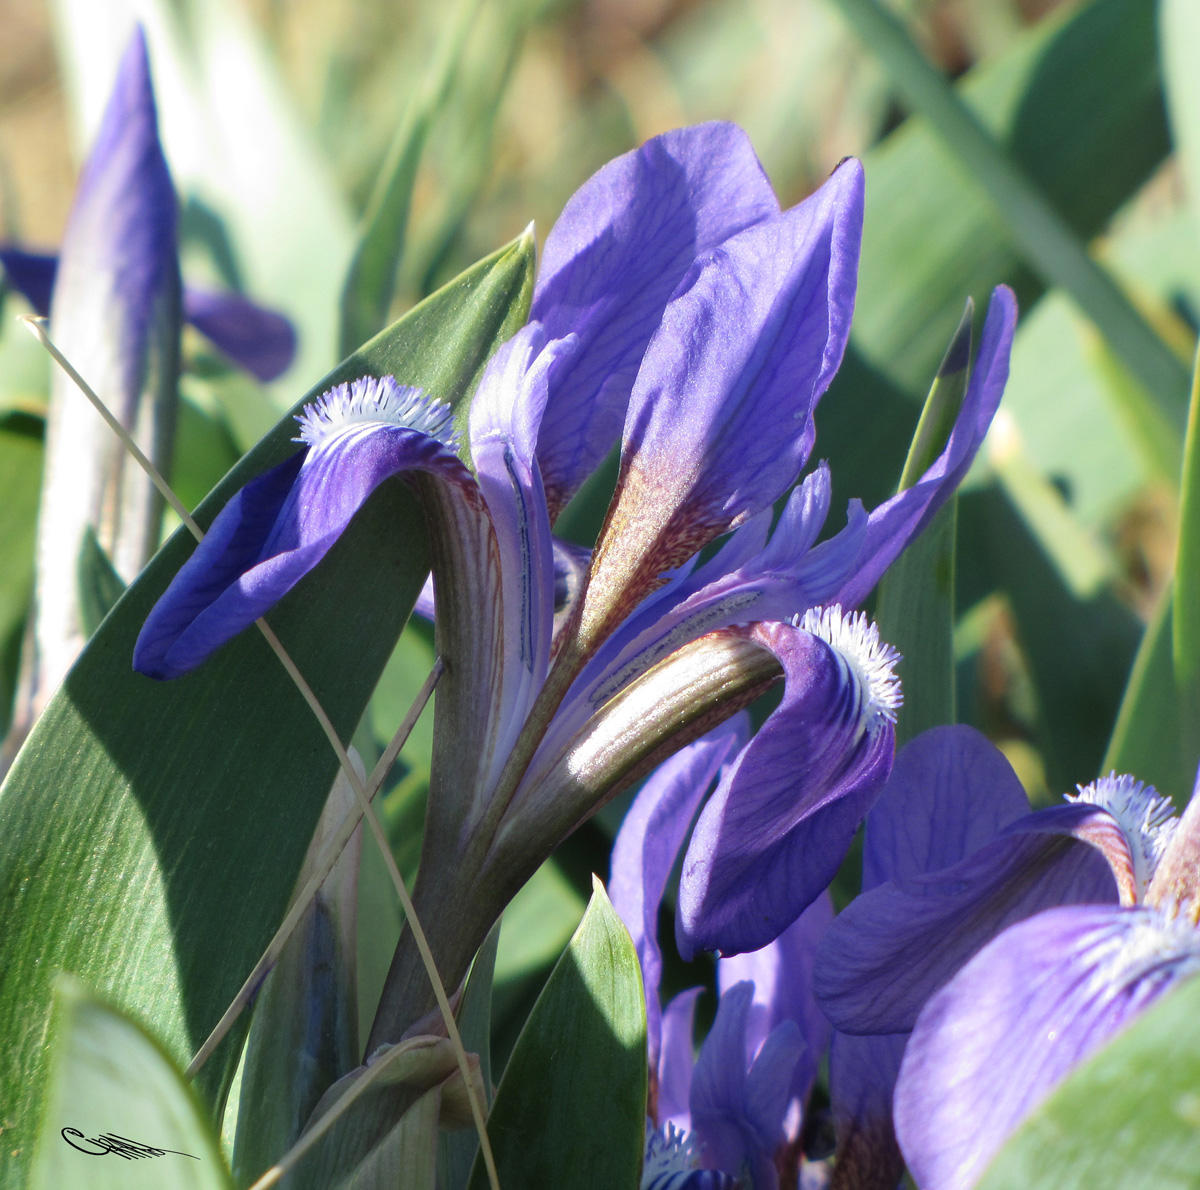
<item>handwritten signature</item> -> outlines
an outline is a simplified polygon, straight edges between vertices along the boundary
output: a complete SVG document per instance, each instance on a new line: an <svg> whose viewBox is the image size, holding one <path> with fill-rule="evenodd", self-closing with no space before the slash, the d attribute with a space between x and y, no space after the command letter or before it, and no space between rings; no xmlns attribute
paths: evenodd
<svg viewBox="0 0 1200 1190"><path fill-rule="evenodd" d="M78 1129L68 1127L60 1130L64 1140L75 1149L88 1155L101 1156L112 1154L131 1160L162 1156L168 1154L187 1156L199 1160L193 1155L143 1144L115 1134L108 1133L89 1138L85 1137ZM97 1148L86 1148L77 1143L72 1137L77 1138L85 1145L93 1145Z"/></svg>

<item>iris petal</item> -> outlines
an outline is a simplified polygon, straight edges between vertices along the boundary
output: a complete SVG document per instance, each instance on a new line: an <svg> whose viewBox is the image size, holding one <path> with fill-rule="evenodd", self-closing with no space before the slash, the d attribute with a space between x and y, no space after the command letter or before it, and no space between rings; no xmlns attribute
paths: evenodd
<svg viewBox="0 0 1200 1190"><path fill-rule="evenodd" d="M1006 286L998 286L992 294L978 354L960 411L944 450L917 482L871 512L864 548L856 572L835 597L843 606L857 606L866 598L891 563L926 526L964 478L988 430L1007 381L1010 354L1017 316L1015 297Z"/></svg>
<svg viewBox="0 0 1200 1190"><path fill-rule="evenodd" d="M782 703L739 756L700 816L683 864L676 937L685 959L706 948L732 953L758 949L777 937L831 883L858 827L880 792L891 766L895 736L887 720L869 730L863 720L863 691L836 651L818 637L786 625L771 624L758 626L753 637L773 652L784 668L786 687Z"/></svg>
<svg viewBox="0 0 1200 1190"><path fill-rule="evenodd" d="M911 1029L922 1006L963 964L1006 927L1050 907L1080 902L1116 903L1118 893L1110 870L1100 853L1070 835L1019 832L1002 835L958 864L925 877L879 886L856 899L837 919L822 943L816 978L817 998L837 1029L857 1033L894 1033Z"/></svg>
<svg viewBox="0 0 1200 1190"><path fill-rule="evenodd" d="M148 617L135 646L134 668L150 676L164 680L187 672L265 613L323 558L376 487L386 479L403 471L428 471L444 476L466 491L474 488L474 482L451 448L433 436L401 425L368 422L351 424L247 485L229 502Z"/></svg>
<svg viewBox="0 0 1200 1190"><path fill-rule="evenodd" d="M547 238L530 317L543 323L550 339L578 334L580 351L554 380L536 447L552 519L605 456L619 435L635 374L669 297L697 257L741 230L778 213L778 202L743 130L730 123L709 123L666 133L604 166L572 196Z"/></svg>
<svg viewBox="0 0 1200 1190"><path fill-rule="evenodd" d="M660 1018L658 990L662 972L661 952L657 939L658 913L666 885L698 807L725 762L743 745L748 733L748 719L743 713L686 747L657 769L644 785L627 814L613 847L609 893L614 907L630 931L641 965L647 1002L647 1036L651 1067L658 1063Z"/></svg>
<svg viewBox="0 0 1200 1190"><path fill-rule="evenodd" d="M824 187L796 208L741 232L697 262L664 312L662 323L646 351L628 406L617 493L601 536L584 605L581 633L584 652L589 652L633 606L653 590L662 574L683 562L710 540L747 520L793 485L812 449L814 409L840 362L848 334L855 290L863 199L861 166L852 160L842 165Z"/></svg>
<svg viewBox="0 0 1200 1190"><path fill-rule="evenodd" d="M912 1174L923 1190L964 1190L972 1186L1011 1131L1073 1067L1181 979L1200 969L1200 936L1186 920L1173 921L1156 910L1073 905L1048 911L1008 929L971 960L923 1009L908 1045L896 1089L896 1129Z"/></svg>

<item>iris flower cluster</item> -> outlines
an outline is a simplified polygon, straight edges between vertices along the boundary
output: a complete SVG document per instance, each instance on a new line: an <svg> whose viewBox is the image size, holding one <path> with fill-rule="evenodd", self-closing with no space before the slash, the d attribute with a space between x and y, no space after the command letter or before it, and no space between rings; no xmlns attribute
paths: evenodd
<svg viewBox="0 0 1200 1190"><path fill-rule="evenodd" d="M784 702L740 752L698 824L688 854L682 937L688 950L754 951L778 936L825 889L891 767L893 687L876 679L887 655L863 621L840 610L857 604L961 480L987 428L1005 380L1016 309L1006 289L994 295L963 406L943 452L917 483L869 514L853 502L845 529L818 544L830 506L830 475L822 464L793 490L813 450L815 410L843 355L851 322L862 221L863 170L849 159L806 201L782 211L744 133L724 123L668 132L602 168L572 198L547 238L528 324L496 353L479 384L461 442L448 407L396 377L369 377L334 389L299 414L298 453L236 494L150 615L136 645L135 668L161 680L185 673L263 614L319 563L378 484L404 475L425 501L431 533L438 648L447 668L439 691L425 844L414 899L447 982L456 985L503 906L560 841L613 795L783 677ZM591 558L556 541L552 522L619 438L621 468L607 516ZM368 1046L394 1039L433 1004L403 939Z"/></svg>
<svg viewBox="0 0 1200 1190"><path fill-rule="evenodd" d="M490 361L464 419L404 376L370 376L337 386L297 412L297 452L235 494L149 615L135 647L134 668L156 680L183 676L274 606L318 565L380 484L409 482L427 512L433 580L425 599L445 668L437 701L428 813L414 901L444 981L459 987L478 948L511 897L566 836L615 795L647 776L613 850L612 899L634 937L646 989L651 1088L645 1187L773 1187L799 1175L806 1101L832 1037L832 1088L844 1173L862 1164L861 1185L896 1183L902 1152L924 1188L967 1186L1029 1106L1083 1053L1200 961L1190 887L1182 893L1170 821L1160 799L1124 777L1095 783L1066 806L1031 814L1018 785L990 745L965 728L929 732L894 758L898 657L856 607L958 486L982 442L1003 390L1017 311L1009 290L995 290L958 414L940 455L916 482L870 513L852 500L842 529L824 536L832 495L828 465L810 468L817 406L839 367L849 335L862 230L863 169L847 159L809 199L783 211L743 131L714 122L667 133L601 168L571 199L546 240L528 322ZM128 49L60 261L8 247L1 256L11 282L69 326L79 279L103 275L122 319L117 362L144 373L143 342L164 294L178 298L173 195L157 138L145 47L139 34ZM680 855L675 940L684 959L717 950L720 1000L712 1031L693 1057L694 988L661 1007L658 911ZM285 326L245 302L182 291L182 310L232 355L265 376L285 357ZM402 936L366 1050L398 1040L434 1003L410 934ZM554 536L557 517L615 447L619 478L592 552ZM864 895L834 922L827 889L865 818ZM743 708L781 680L782 701L753 734ZM996 1105L997 1063L1025 1063Z"/></svg>
<svg viewBox="0 0 1200 1190"><path fill-rule="evenodd" d="M815 995L836 1029L830 1080L836 1110L853 1132L859 1161L899 1174L901 1153L921 1190L963 1190L974 1185L1010 1133L1078 1063L1182 979L1200 971L1196 845L1197 799L1178 820L1169 801L1130 775L1109 775L1081 788L1058 805L1032 812L1019 781L1001 752L970 727L945 727L926 732L901 749L887 786L867 821L862 894L838 917L819 946Z"/></svg>

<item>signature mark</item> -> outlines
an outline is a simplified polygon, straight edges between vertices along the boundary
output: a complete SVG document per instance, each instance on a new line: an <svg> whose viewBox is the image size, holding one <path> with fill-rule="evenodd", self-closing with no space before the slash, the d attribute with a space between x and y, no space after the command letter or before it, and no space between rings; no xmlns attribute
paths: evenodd
<svg viewBox="0 0 1200 1190"><path fill-rule="evenodd" d="M196 1160L201 1159L193 1155L143 1144L115 1134L107 1133L89 1138L84 1136L78 1129L67 1127L61 1129L61 1137L77 1151L94 1156L116 1155L131 1160L155 1157L171 1154L186 1156ZM98 1146L95 1148L86 1148L76 1142L73 1136L87 1145Z"/></svg>

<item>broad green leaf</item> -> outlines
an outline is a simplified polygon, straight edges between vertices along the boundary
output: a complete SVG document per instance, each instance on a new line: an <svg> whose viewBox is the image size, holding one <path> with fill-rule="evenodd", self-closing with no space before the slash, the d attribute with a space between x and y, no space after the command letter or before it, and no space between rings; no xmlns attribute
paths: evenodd
<svg viewBox="0 0 1200 1190"><path fill-rule="evenodd" d="M1077 1068L1015 1132L979 1182L978 1190L1183 1190L1200 1187L1200 980L1194 978L1168 994L1094 1056Z"/></svg>
<svg viewBox="0 0 1200 1190"><path fill-rule="evenodd" d="M59 970L74 972L150 1025L179 1064L186 1063L225 1009L279 922L336 770L336 760L299 695L257 632L244 633L193 674L172 683L157 683L130 671L133 641L149 609L193 547L181 532L167 543L106 619L40 720L0 791L0 890L7 918L0 939L0 1033L21 1079L0 1084L8 1161L3 1185L20 1185L44 1091L51 977ZM323 563L269 615L272 623L344 739L350 738L422 583L427 567L421 516L405 484L384 484ZM531 245L523 239L493 255L415 309L337 368L304 399L358 375L391 373L453 403L469 396L491 351L522 324L527 313L533 268ZM204 527L242 483L294 453L294 422L287 416L195 512ZM201 1075L204 1093L218 1109L236 1056L236 1036L220 1048Z"/></svg>
<svg viewBox="0 0 1200 1190"><path fill-rule="evenodd" d="M1043 192L1009 156L941 74L914 43L901 20L876 0L835 0L841 11L884 63L902 97L930 123L955 156L960 167L987 194L1029 267L1047 284L1063 287L1089 316L1132 373L1138 377L1158 403L1166 416L1182 427L1188 379L1176 356L1150 327L1107 272L1091 258L1083 242Z"/></svg>
<svg viewBox="0 0 1200 1190"><path fill-rule="evenodd" d="M495 1017L499 1023L524 997L525 989L531 978L545 973L557 959L577 928L586 908L585 901L554 859L545 862L519 891L504 912L494 975Z"/></svg>
<svg viewBox="0 0 1200 1190"><path fill-rule="evenodd" d="M85 637L90 637L124 592L126 585L97 539L94 529L89 526L85 531L77 566L79 608L81 623Z"/></svg>
<svg viewBox="0 0 1200 1190"><path fill-rule="evenodd" d="M32 589L35 534L42 468L42 420L25 413L10 412L0 417L0 472L4 477L4 497L0 504L0 732L6 730L16 681L23 627Z"/></svg>
<svg viewBox="0 0 1200 1190"><path fill-rule="evenodd" d="M953 640L957 496L953 497L887 572L880 585L876 616L881 636L903 655L898 667L905 703L897 721L897 746L925 730L956 721L955 670ZM916 429L898 488L902 491L914 485L944 448L965 395L970 354L973 305L969 303L939 368Z"/></svg>
<svg viewBox="0 0 1200 1190"><path fill-rule="evenodd" d="M638 961L629 934L611 907L598 879L588 911L537 1001L506 1068L487 1124L501 1185L536 1190L637 1190L642 1167L647 1086L644 994ZM486 1190L487 1182L481 1159L475 1162L470 1190Z"/></svg>
<svg viewBox="0 0 1200 1190"><path fill-rule="evenodd" d="M1036 693L1037 712L1036 737L1043 756L1049 789L1057 793L1096 778L1142 631L1141 621L1104 586L1087 595L1071 589L1042 540L1033 534L1003 488L993 485L959 495L959 568L964 579L970 576L977 589L967 592L960 581L959 596L966 607L996 588L1006 594L1016 622L1018 640L1028 664Z"/></svg>
<svg viewBox="0 0 1200 1190"><path fill-rule="evenodd" d="M394 1046L382 1047L368 1061L335 1083L320 1101L302 1138L277 1164L292 1173L282 1184L289 1190L373 1190L401 1186L415 1190L434 1190L439 1120L456 1128L469 1121L469 1102L451 1043L443 1037L419 1036ZM469 1059L476 1095L484 1094L477 1064Z"/></svg>
<svg viewBox="0 0 1200 1190"><path fill-rule="evenodd" d="M1123 369L1067 298L1056 290L1043 298L1022 320L1013 348L1009 380L1001 408L1015 421L1029 465L1060 488L1072 514L1088 531L1106 530L1150 478L1171 472L1169 483L1177 483L1182 439L1153 416L1143 390Z"/></svg>
<svg viewBox="0 0 1200 1190"><path fill-rule="evenodd" d="M1200 210L1200 9L1190 0L1162 0L1159 9L1164 81L1172 131L1193 211Z"/></svg>
<svg viewBox="0 0 1200 1190"><path fill-rule="evenodd" d="M414 184L429 132L448 96L460 67L467 36L479 12L479 0L461 0L456 15L443 26L441 42L429 65L424 83L411 98L395 135L364 216L341 296L341 342L344 355L378 331L387 321L405 241Z"/></svg>
<svg viewBox="0 0 1200 1190"><path fill-rule="evenodd" d="M890 478L901 466L915 414L969 294L982 304L996 283L1013 284L1025 313L1043 292L984 193L921 119L913 116L864 157L868 194L851 351L818 412L818 449L834 461L835 507L858 495L871 507L890 495ZM1092 239L1147 178L1169 149L1158 69L1154 6L1149 0L1096 0L1042 20L1004 53L969 72L955 89L1084 240Z"/></svg>
<svg viewBox="0 0 1200 1190"><path fill-rule="evenodd" d="M57 986L51 1086L39 1132L31 1185L36 1190L62 1190L68 1186L97 1190L230 1190L232 1183L204 1109L160 1044L129 1016L95 996L80 981L66 977ZM127 1158L105 1150L94 1138L107 1136L137 1143L155 1152Z"/></svg>
<svg viewBox="0 0 1200 1190"><path fill-rule="evenodd" d="M1174 586L1173 627L1173 648L1176 679L1182 689L1200 684L1200 366L1194 374L1182 472L1179 529Z"/></svg>

